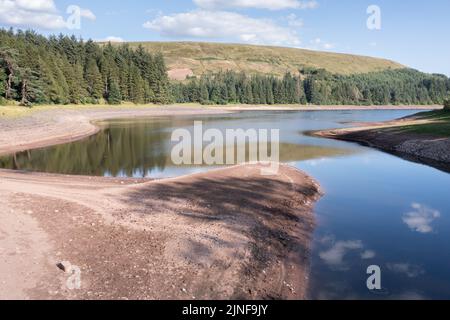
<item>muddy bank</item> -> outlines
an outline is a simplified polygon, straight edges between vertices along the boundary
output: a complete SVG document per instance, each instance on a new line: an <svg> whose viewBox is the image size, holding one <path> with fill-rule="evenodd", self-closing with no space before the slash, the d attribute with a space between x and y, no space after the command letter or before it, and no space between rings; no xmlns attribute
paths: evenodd
<svg viewBox="0 0 450 320"><path fill-rule="evenodd" d="M319 194L319 188L314 181L294 168L282 166L277 176L261 176L259 165L247 165L179 178L145 182L129 179L124 180L101 178L79 177L0 171L0 241L2 253L0 264L0 298L37 299L303 299L308 285L310 241L314 226L312 207ZM57 263L67 261L81 270L81 289L69 290L65 284L70 276L56 267Z"/></svg>
<svg viewBox="0 0 450 320"><path fill-rule="evenodd" d="M358 124L358 126L353 128L340 129L319 131L310 133L311 135L340 140L356 142L371 147L399 156L408 160L429 165L444 171L450 172L450 138L442 137L438 137L428 134L420 134L403 130L404 127L409 126L427 124L431 122L418 116L413 116L388 122Z"/></svg>

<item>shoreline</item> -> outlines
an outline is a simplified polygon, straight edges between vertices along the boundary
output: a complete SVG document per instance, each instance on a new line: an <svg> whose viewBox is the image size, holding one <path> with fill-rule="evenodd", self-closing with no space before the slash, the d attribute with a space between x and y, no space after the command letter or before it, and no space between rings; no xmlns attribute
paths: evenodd
<svg viewBox="0 0 450 320"><path fill-rule="evenodd" d="M112 120L122 118L151 117L202 115L213 115L247 111L338 111L361 110L436 110L443 107L435 106L373 106L369 107L359 106L262 106L253 105L217 106L204 106L187 104L186 105L152 106L75 106L63 107L51 106L25 110L25 113L13 118L0 116L0 156L18 152L72 142L86 138L97 133L101 129L93 122L105 120Z"/></svg>
<svg viewBox="0 0 450 320"><path fill-rule="evenodd" d="M433 123L429 121L421 118L417 115L391 121L374 123L358 123L356 127L340 129L325 130L310 132L312 136L339 140L353 142L389 153L400 157L410 161L431 166L435 168L446 172L450 172L450 138L436 136L428 134L421 134L410 132L402 132L401 129L408 126L423 125Z"/></svg>
<svg viewBox="0 0 450 320"><path fill-rule="evenodd" d="M313 206L321 194L319 185L307 175L292 167L281 165L279 174L275 176L260 176L260 165L242 165L183 177L150 181L146 180L72 176L0 170L0 218L1 252L6 257L0 264L0 299L189 299L305 299L308 287L310 242L314 228ZM107 119L180 115L220 114L233 111L171 107L161 107L148 109L134 109L51 111L38 112L29 117L0 121L0 153L10 153L73 141L94 134L100 129L92 122ZM68 261L82 270L82 290L69 290L64 286L69 275L58 269L55 264ZM205 197L204 190L214 190Z"/></svg>

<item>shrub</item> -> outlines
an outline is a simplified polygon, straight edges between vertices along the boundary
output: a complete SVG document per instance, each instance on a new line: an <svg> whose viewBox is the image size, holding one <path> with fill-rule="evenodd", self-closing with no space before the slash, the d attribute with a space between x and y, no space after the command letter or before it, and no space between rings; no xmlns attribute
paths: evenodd
<svg viewBox="0 0 450 320"><path fill-rule="evenodd" d="M448 98L444 100L444 109L450 111L450 98Z"/></svg>

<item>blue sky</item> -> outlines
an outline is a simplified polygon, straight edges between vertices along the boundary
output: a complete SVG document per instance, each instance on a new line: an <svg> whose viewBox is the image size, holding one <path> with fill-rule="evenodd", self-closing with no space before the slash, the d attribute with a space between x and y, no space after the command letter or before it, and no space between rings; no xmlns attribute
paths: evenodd
<svg viewBox="0 0 450 320"><path fill-rule="evenodd" d="M427 72L444 73L450 76L450 24L447 19L450 12L450 0L411 1L395 0L211 0L122 1L118 0L0 0L0 25L4 27L32 28L44 34L61 33L73 34L96 40L152 41L156 40L171 41L182 40L245 43L287 46L381 57L397 61L411 67ZM71 4L81 8L81 29L68 29L67 24L70 15L66 10ZM370 30L367 26L368 17L367 8L375 4L380 10L380 29Z"/></svg>

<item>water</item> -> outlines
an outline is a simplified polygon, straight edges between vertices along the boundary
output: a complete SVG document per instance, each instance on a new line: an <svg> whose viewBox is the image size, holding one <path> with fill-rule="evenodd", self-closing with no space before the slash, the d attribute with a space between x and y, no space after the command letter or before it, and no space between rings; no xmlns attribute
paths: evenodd
<svg viewBox="0 0 450 320"><path fill-rule="evenodd" d="M448 197L450 186L450 175L433 168L404 160L388 154L352 143L316 138L303 135L305 131L349 126L349 122L390 120L416 113L412 111L320 111L315 112L245 112L223 116L171 117L125 121L113 121L101 123L104 128L98 135L73 143L21 153L14 156L0 158L0 167L58 173L129 177L171 177L212 169L205 166L174 166L170 160L171 144L170 137L173 129L183 127L192 130L194 120L203 120L205 128L244 128L281 128L281 160L307 172L318 180L326 193L316 206L318 224L314 236L312 258L310 299L450 299L450 232L450 204ZM383 290L376 293L369 292L366 285L367 276L366 271L369 265L378 265L381 269Z"/></svg>

